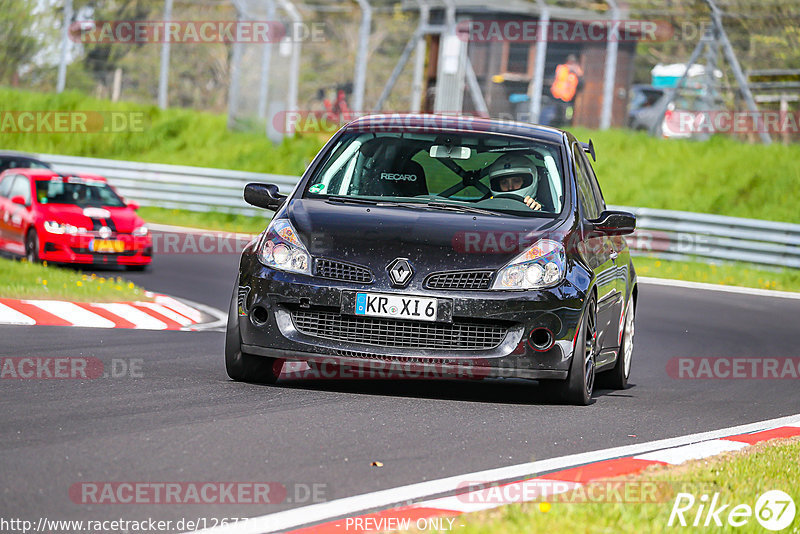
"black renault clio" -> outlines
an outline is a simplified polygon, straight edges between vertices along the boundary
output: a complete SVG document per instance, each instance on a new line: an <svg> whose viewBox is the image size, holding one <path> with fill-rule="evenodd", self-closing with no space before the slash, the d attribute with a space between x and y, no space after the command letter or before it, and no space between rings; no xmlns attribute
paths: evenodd
<svg viewBox="0 0 800 534"><path fill-rule="evenodd" d="M266 230L243 251L228 318L225 354L227 373L235 380L274 384L284 362L305 362L312 367L333 364L340 368L357 369L378 365L407 365L422 373L433 372L451 376L531 378L577 405L590 403L596 376L612 388L626 388L631 366L637 286L634 269L624 235L634 232L636 218L630 213L607 210L587 153L594 157L594 147L578 142L570 133L551 128L490 120L419 115L384 115L361 118L345 126L325 145L287 198L272 184L248 184L243 194L248 203L277 212Z"/></svg>

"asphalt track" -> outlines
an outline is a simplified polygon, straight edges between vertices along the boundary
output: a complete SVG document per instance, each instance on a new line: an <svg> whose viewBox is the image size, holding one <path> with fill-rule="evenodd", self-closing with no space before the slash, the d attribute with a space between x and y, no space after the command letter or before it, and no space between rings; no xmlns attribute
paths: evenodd
<svg viewBox="0 0 800 534"><path fill-rule="evenodd" d="M286 381L270 388L228 381L222 361L222 332L165 332L47 327L0 326L0 356L91 356L110 366L113 359L141 360L141 377L87 380L2 380L0 402L0 518L47 519L159 519L249 517L309 504L293 499L272 505L227 505L79 504L70 499L69 486L85 481L194 482L215 481L278 482L289 487L315 484L327 500L463 473L693 433L799 413L800 393L797 380L678 380L667 375L667 361L677 356L798 357L798 300L650 285L641 285L631 386L627 391L598 391L591 407L575 407L551 403L533 383L503 380L479 382L383 381ZM238 260L235 255L158 255L151 271L129 276L144 287L226 310Z"/></svg>

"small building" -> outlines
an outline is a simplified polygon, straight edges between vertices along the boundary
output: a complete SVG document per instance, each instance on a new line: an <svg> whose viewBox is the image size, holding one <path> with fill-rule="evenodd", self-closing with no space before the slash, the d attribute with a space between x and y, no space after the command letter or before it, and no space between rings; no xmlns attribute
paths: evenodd
<svg viewBox="0 0 800 534"><path fill-rule="evenodd" d="M477 0L405 0L405 9L418 10L423 2L430 8L430 27L446 27L446 10L449 2L455 7L457 29L460 40L466 43L467 54L490 117L530 117L527 113L536 66L537 37L535 31L542 16L542 3L522 0L505 0L496 3ZM575 98L573 124L593 128L600 127L603 100L608 27L611 19L608 11L604 12L548 5L550 30L547 35L540 122L546 122L547 108L555 102L549 93L557 65L564 63L570 53L575 55L584 72L581 88ZM638 34L635 25L619 40L613 91L611 126L621 127L625 125L629 91L633 76L633 65ZM428 32L423 111L433 111L439 68L441 33ZM463 112L476 112L473 99L465 92L462 108Z"/></svg>

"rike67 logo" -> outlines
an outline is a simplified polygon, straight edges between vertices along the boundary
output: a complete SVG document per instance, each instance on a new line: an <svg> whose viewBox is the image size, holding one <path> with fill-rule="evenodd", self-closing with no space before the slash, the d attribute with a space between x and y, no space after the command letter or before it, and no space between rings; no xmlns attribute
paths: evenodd
<svg viewBox="0 0 800 534"><path fill-rule="evenodd" d="M772 531L780 531L785 529L793 523L796 513L796 506L791 496L780 490L770 490L760 495L757 499L754 507L746 503L733 504L724 502L718 491L711 496L704 494L698 498L690 493L677 493L669 518L668 527L722 527L726 524L731 527L741 527L751 524L753 518L765 529Z"/></svg>

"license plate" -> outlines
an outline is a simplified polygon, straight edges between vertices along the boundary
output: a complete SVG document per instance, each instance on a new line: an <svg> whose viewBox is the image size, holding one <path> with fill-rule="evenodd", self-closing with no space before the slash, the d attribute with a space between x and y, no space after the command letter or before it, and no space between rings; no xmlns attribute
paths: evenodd
<svg viewBox="0 0 800 534"><path fill-rule="evenodd" d="M369 293L356 293L355 314L365 316L386 317L430 321L436 321L438 314L438 303L436 298L429 298Z"/></svg>
<svg viewBox="0 0 800 534"><path fill-rule="evenodd" d="M125 249L125 245L123 241L116 240L94 239L90 243L89 247L93 252L102 253L122 253Z"/></svg>

